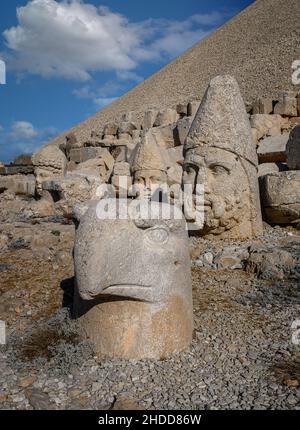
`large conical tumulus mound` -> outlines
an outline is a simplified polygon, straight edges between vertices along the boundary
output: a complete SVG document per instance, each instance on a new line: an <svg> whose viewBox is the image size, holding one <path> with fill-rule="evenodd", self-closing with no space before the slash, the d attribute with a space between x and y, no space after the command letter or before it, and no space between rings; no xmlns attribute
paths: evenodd
<svg viewBox="0 0 300 430"><path fill-rule="evenodd" d="M186 102L196 99L201 100L211 79L218 75L229 74L235 77L239 84L244 100L250 102L260 97L272 97L276 99L280 91L296 88L292 85L292 64L295 60L300 59L300 28L299 24L300 8L300 0L258 0L218 30L202 41L150 78L139 85L112 104L95 115L80 124L73 129L79 139L88 139L92 130L101 128L105 123L130 111L136 111L141 114L152 108L164 109L173 107L179 102ZM54 142L60 143L65 139L65 133Z"/></svg>

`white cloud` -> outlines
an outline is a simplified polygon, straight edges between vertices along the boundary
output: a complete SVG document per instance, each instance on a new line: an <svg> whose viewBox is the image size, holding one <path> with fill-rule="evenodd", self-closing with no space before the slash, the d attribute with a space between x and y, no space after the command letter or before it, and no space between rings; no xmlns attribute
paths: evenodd
<svg viewBox="0 0 300 430"><path fill-rule="evenodd" d="M17 121L12 124L10 135L13 141L14 140L27 140L35 138L38 136L38 132L30 122L24 121Z"/></svg>
<svg viewBox="0 0 300 430"><path fill-rule="evenodd" d="M132 80L138 82L143 79L133 71L144 61L158 61L172 58L191 46L207 33L208 27L213 27L221 23L225 15L219 12L213 12L209 14L198 14L182 21L178 21L162 19L150 19L136 23L130 22L125 16L115 13L104 7L97 7L79 0L65 0L60 2L53 0L31 0L24 6L17 9L18 26L5 30L4 34L8 51L5 56L10 68L20 73L31 73L40 75L44 77L60 77L85 81L89 80L93 72L112 70L117 73L117 80Z"/></svg>
<svg viewBox="0 0 300 430"><path fill-rule="evenodd" d="M0 160L6 162L6 163L12 161L15 157L24 153L29 154L33 153L38 148L58 134L59 130L53 127L37 128L31 123L27 121L16 121L7 129L2 128L2 132L0 135Z"/></svg>
<svg viewBox="0 0 300 430"><path fill-rule="evenodd" d="M130 24L126 18L103 7L96 7L90 4L86 4L78 0L66 0L62 2L51 0L32 0L26 6L17 8L18 26L8 29L4 33L8 48L13 51L15 55L9 61L11 67L22 72L35 73L47 77L57 76L82 80L89 80L91 71L104 70L129 70L135 68L136 64L130 54L139 44L139 34L138 29L134 24Z"/></svg>

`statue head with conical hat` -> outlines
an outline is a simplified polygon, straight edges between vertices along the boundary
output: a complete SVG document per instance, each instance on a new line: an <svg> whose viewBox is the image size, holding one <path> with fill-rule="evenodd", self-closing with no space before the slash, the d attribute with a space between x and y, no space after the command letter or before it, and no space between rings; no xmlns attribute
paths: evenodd
<svg viewBox="0 0 300 430"><path fill-rule="evenodd" d="M167 183L167 165L162 152L155 139L154 135L150 131L144 133L133 154L131 166L134 178L134 185L139 188L139 196L145 198L149 199L154 195L156 190L161 186Z"/></svg>
<svg viewBox="0 0 300 430"><path fill-rule="evenodd" d="M183 184L204 186L204 223L198 233L202 235L216 236L220 238L244 238L254 236L262 232L262 226L257 173L257 157L255 145L253 141L250 124L237 81L232 76L218 76L211 81L200 106L187 137L184 147L184 171Z"/></svg>

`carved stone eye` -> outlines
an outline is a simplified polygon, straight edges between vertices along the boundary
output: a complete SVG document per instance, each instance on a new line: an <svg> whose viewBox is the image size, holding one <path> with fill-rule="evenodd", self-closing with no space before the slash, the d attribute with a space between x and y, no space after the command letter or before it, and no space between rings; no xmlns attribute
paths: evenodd
<svg viewBox="0 0 300 430"><path fill-rule="evenodd" d="M154 244L161 245L167 243L167 242L169 238L169 232L166 228L162 227L156 227L149 229L144 233L146 241L150 244Z"/></svg>
<svg viewBox="0 0 300 430"><path fill-rule="evenodd" d="M228 174L229 172L229 170L225 167L221 165L213 165L212 167L211 165L211 170L212 170L214 174L219 175Z"/></svg>

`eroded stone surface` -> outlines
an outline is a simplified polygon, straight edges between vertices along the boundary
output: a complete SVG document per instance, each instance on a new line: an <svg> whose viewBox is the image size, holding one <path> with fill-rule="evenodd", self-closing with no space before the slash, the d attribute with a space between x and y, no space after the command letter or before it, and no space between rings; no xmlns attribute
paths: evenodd
<svg viewBox="0 0 300 430"><path fill-rule="evenodd" d="M282 172L265 175L260 179L262 207L265 219L271 224L287 224L293 222L299 222L300 216L300 171L285 171L287 172Z"/></svg>
<svg viewBox="0 0 300 430"><path fill-rule="evenodd" d="M289 140L288 141L286 150L287 152L287 161L288 167L292 170L300 170L300 125L298 125L291 131Z"/></svg>
<svg viewBox="0 0 300 430"><path fill-rule="evenodd" d="M262 233L262 226L257 175L257 156L245 107L238 85L235 79L229 76L219 76L212 80L194 120L186 140L184 152L185 156L183 184L196 188L196 185L204 185L204 225L199 227L198 234L214 236L221 238L228 237L251 237Z"/></svg>
<svg viewBox="0 0 300 430"><path fill-rule="evenodd" d="M81 217L77 233L74 253L77 290L75 302L76 316L79 317L85 332L95 344L98 355L129 358L162 358L188 347L191 341L193 323L188 238L184 220L164 219L148 220L143 218L135 221L128 219L99 219L97 212L97 202L93 202Z"/></svg>

